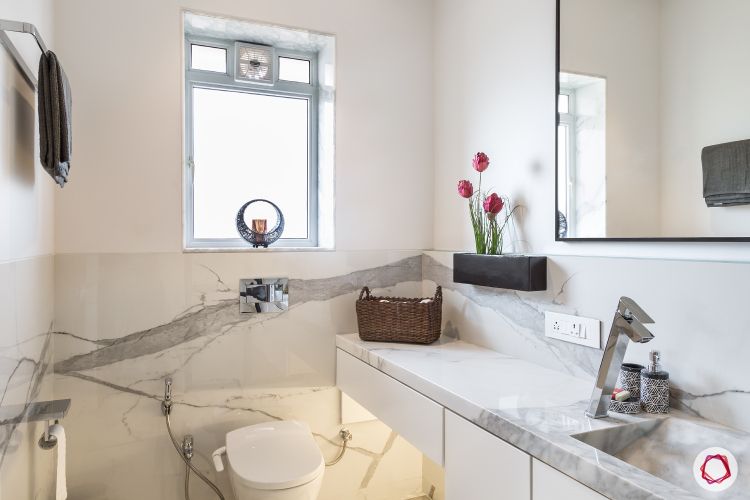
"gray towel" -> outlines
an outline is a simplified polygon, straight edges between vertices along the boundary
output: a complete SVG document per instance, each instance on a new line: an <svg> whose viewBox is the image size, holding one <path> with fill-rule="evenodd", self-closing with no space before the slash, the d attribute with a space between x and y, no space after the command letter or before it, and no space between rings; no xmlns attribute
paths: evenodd
<svg viewBox="0 0 750 500"><path fill-rule="evenodd" d="M38 81L38 106L40 141L40 159L44 168L62 188L67 181L70 168L72 139L71 134L71 115L72 99L68 80L55 54L51 50L40 57Z"/></svg>
<svg viewBox="0 0 750 500"><path fill-rule="evenodd" d="M750 204L750 140L745 140L705 147L702 152L703 176L703 191L707 207L715 207Z"/></svg>

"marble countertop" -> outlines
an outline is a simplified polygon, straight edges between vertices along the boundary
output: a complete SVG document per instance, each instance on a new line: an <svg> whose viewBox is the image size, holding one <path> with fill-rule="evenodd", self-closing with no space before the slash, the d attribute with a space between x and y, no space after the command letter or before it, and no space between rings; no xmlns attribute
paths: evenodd
<svg viewBox="0 0 750 500"><path fill-rule="evenodd" d="M717 434L729 442L741 442L743 458L750 450L748 435L673 410L668 417L691 424L689 435L679 437L679 450L672 450L680 459L665 460L661 467L676 467L668 474L680 478L679 487L575 439L571 435L594 430L664 418L647 414L633 416L613 414L604 419L590 419L583 414L592 390L592 381L583 380L465 342L444 338L429 346L365 342L355 334L337 335L337 347L398 380L509 443L610 498L632 500L649 499L690 500L701 498L717 498L715 493L703 492L691 476L692 463L698 451L717 444L702 442L703 429L708 430L713 439ZM732 489L722 492L721 497L728 500L747 498L745 486L750 484L750 471L743 471L740 459L740 475ZM649 459L641 456L641 464ZM690 466L679 463L689 460ZM652 449L647 453L661 453Z"/></svg>

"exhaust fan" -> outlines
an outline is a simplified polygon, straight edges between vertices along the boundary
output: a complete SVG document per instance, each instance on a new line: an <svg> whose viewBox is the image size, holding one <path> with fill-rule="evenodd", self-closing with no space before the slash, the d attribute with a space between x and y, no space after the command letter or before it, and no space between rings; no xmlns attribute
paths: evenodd
<svg viewBox="0 0 750 500"><path fill-rule="evenodd" d="M237 42L236 47L236 80L273 84L274 80L274 51L273 47L269 46Z"/></svg>

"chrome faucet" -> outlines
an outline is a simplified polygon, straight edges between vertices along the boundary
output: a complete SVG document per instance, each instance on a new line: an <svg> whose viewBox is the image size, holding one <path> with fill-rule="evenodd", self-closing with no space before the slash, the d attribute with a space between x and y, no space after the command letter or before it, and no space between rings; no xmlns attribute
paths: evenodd
<svg viewBox="0 0 750 500"><path fill-rule="evenodd" d="M653 339L653 334L643 325L655 322L635 301L627 297L621 297L615 314L607 341L599 370L586 415L592 418L601 418L606 417L612 395L629 341L640 343L646 343Z"/></svg>

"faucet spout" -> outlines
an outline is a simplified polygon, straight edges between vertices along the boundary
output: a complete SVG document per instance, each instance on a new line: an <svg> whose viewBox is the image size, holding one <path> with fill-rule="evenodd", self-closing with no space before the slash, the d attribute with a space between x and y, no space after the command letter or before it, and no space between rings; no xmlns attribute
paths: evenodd
<svg viewBox="0 0 750 500"><path fill-rule="evenodd" d="M625 335L632 341L638 343L647 343L655 337L645 325L633 317L629 318L620 314L618 310L613 321L613 328L616 327L620 333Z"/></svg>
<svg viewBox="0 0 750 500"><path fill-rule="evenodd" d="M655 337L644 324L654 323L653 319L634 301L627 297L621 297L616 311L605 347L601 363L586 415L592 418L606 418L611 398L629 341L640 343L647 343Z"/></svg>

